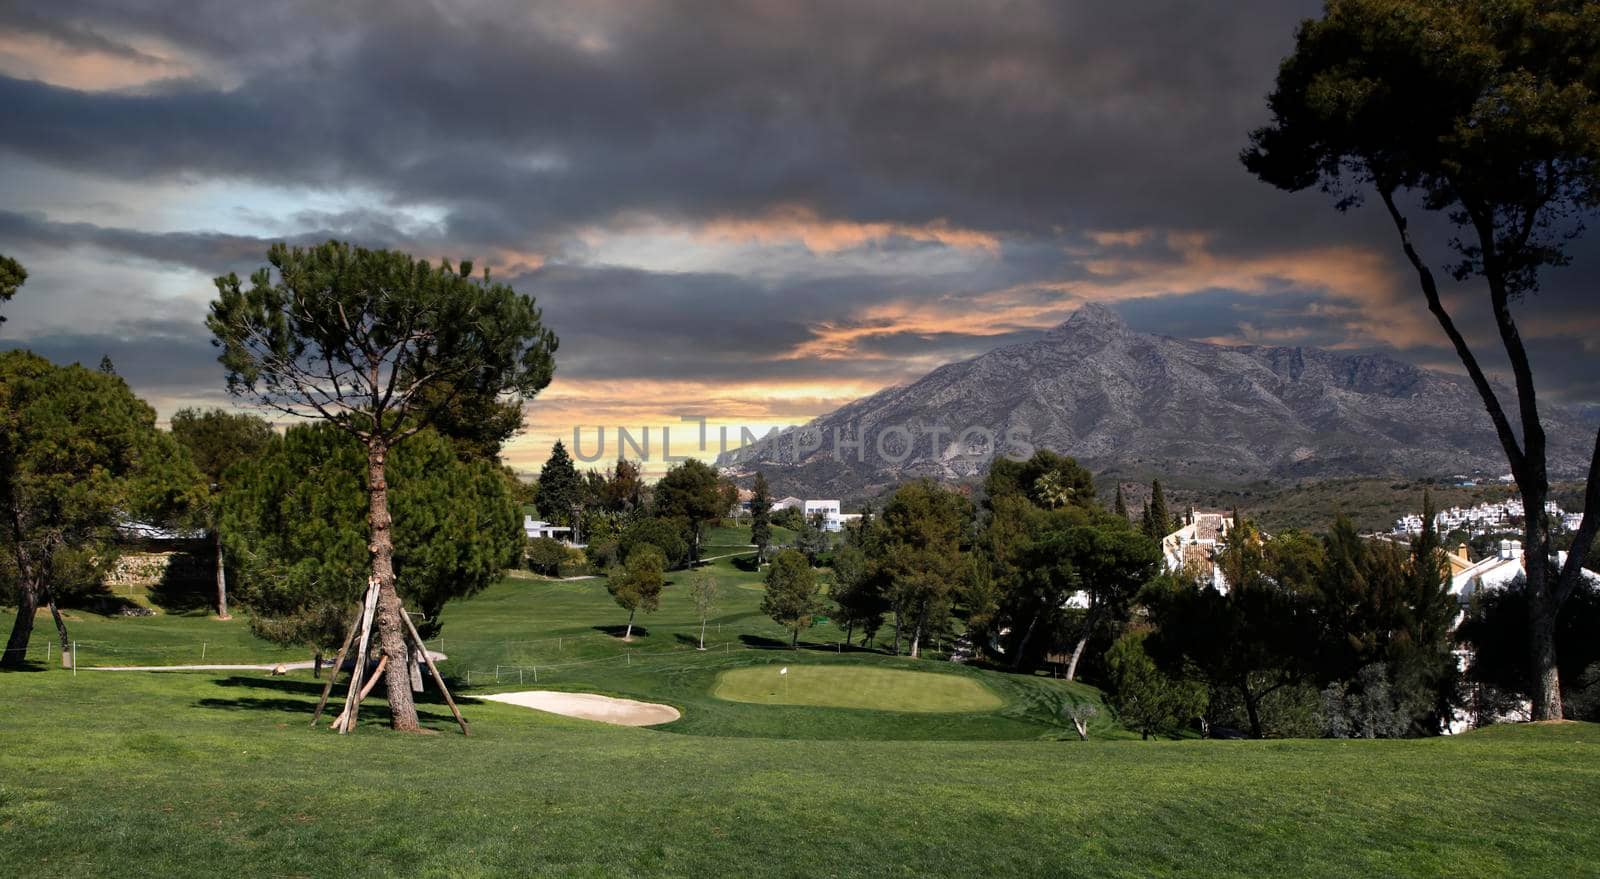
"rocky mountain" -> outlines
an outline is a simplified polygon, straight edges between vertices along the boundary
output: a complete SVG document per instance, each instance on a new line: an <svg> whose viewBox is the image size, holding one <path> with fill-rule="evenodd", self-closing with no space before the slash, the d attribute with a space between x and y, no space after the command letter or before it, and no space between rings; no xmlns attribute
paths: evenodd
<svg viewBox="0 0 1600 879"><path fill-rule="evenodd" d="M1498 475L1508 470L1484 407L1466 378L1419 368L1388 357L1295 347L1225 346L1135 332L1107 307L1090 304L1036 341L1006 347L938 368L911 384L884 389L792 430L720 456L717 464L740 473L762 468L781 494L861 497L917 475L957 481L980 476L993 449L1020 455L1042 447L1074 456L1097 473L1210 485L1335 476ZM1544 404L1553 476L1576 475L1585 469L1594 431L1579 412Z"/></svg>

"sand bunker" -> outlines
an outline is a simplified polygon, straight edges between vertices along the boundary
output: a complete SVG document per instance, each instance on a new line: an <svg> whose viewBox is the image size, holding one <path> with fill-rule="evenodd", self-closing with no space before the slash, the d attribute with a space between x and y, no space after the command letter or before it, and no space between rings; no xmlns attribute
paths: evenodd
<svg viewBox="0 0 1600 879"><path fill-rule="evenodd" d="M483 695L476 698L521 706L567 716L619 725L636 726L649 726L671 722L680 718L680 712L671 706L585 693L577 693L539 690Z"/></svg>

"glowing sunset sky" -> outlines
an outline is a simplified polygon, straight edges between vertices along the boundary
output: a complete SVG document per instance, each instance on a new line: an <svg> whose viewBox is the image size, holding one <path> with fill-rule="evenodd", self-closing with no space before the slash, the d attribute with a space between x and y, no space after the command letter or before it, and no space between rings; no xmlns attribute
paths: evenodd
<svg viewBox="0 0 1600 879"><path fill-rule="evenodd" d="M1317 13L1311 2L927 2L239 3L69 2L0 4L0 251L25 263L31 279L8 309L0 346L32 348L55 360L96 363L103 353L164 416L181 405L230 405L203 320L213 276L259 266L269 242L336 239L474 261L538 300L561 341L555 383L527 407L528 429L507 451L513 465L531 469L572 425L673 425L675 452L683 414L760 427L797 422L951 360L1037 336L1088 300L1111 303L1136 329L1212 341L1376 349L1419 363L1455 369L1383 217L1369 207L1339 215L1321 193L1286 195L1252 179L1237 162L1298 19ZM1600 308L1584 304L1600 280L1600 235L1593 231L1523 313L1547 393L1575 402L1600 402ZM1453 291L1467 325L1488 343L1475 287ZM1420 230L1434 263L1448 262L1446 228Z"/></svg>

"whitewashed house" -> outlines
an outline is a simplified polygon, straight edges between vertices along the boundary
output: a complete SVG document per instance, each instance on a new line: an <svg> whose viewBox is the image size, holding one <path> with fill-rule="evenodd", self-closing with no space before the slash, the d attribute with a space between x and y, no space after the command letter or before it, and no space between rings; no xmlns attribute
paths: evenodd
<svg viewBox="0 0 1600 879"><path fill-rule="evenodd" d="M770 508L772 512L790 508L797 509L802 509L804 505L802 499L793 496L789 496L773 502L772 501Z"/></svg>
<svg viewBox="0 0 1600 879"><path fill-rule="evenodd" d="M805 500L803 504L803 513L808 520L820 516L822 521L821 527L823 531L832 532L840 532L844 526L840 511L841 505L840 500Z"/></svg>
<svg viewBox="0 0 1600 879"><path fill-rule="evenodd" d="M551 523L536 519L530 515L524 515L523 528L527 539L544 538L555 539L572 546L570 538L571 529L563 526L556 526Z"/></svg>
<svg viewBox="0 0 1600 879"><path fill-rule="evenodd" d="M1196 512L1187 524L1163 538L1162 547L1165 568L1170 573L1193 572L1220 592L1227 593L1228 583L1214 557L1235 525L1231 513L1214 513Z"/></svg>

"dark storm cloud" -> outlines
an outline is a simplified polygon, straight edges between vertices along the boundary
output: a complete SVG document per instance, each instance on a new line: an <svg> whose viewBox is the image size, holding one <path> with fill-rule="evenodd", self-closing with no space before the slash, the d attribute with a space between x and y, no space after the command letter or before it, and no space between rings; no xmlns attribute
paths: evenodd
<svg viewBox="0 0 1600 879"><path fill-rule="evenodd" d="M535 294L562 340L560 376L590 379L900 381L923 364L1034 337L1054 306L1157 268L1181 282L1195 250L1166 232L1200 232L1211 261L1293 261L1296 251L1334 246L1367 247L1408 285L1391 227L1373 210L1337 214L1320 193L1284 194L1250 178L1236 160L1249 130L1267 120L1263 99L1298 20L1318 13L1318 2L930 2L400 3L175 4L60 0L50 4L0 6L0 32L35 35L77 52L179 67L181 74L95 91L0 76L0 162L7 153L87 179L176 186L201 181L363 192L353 208L301 209L256 225L289 230L298 244L336 237L429 254L501 259L517 288ZM760 223L798 206L804 222L923 225L993 234L993 254L953 266L932 260L944 248L899 231L875 235L865 258L881 258L874 273L818 258L827 271L784 271L746 262L681 271L593 264L592 230L613 236L655 223L689 231L723 220ZM1330 292L1302 276L1235 290L1201 278L1175 297L1159 289L1120 291L1118 307L1139 330L1288 344L1349 344L1363 314L1410 289ZM200 230L172 232L61 222L45 214L0 212L0 250L87 248L213 274L259 266L270 239ZM1592 235L1575 267L1553 275L1539 305L1562 342L1543 355L1560 393L1593 395L1593 329L1561 318L1585 314L1600 245ZM851 335L854 357L796 358L790 354L837 330ZM1432 264L1443 267L1448 229L1417 221ZM53 342L63 354L104 344L92 336ZM187 375L194 352L173 348L174 374ZM1154 230L1106 244L1092 233ZM1463 318L1478 339L1492 340L1482 319ZM1018 316L995 311L995 290ZM163 360L158 345L135 356Z"/></svg>
<svg viewBox="0 0 1600 879"><path fill-rule="evenodd" d="M382 14L363 15L348 5L302 7L298 16L209 5L175 14L165 8L59 4L58 18L162 36L241 80L235 88L194 79L138 91L88 93L17 80L0 81L0 103L8 120L0 144L44 161L100 173L139 175L236 175L273 183L366 183L403 199L449 205L474 239L521 243L560 227L638 210L695 219L759 211L775 203L804 202L829 215L1028 231L1056 224L1216 225L1229 215L1282 237L1285 203L1264 187L1250 187L1233 157L1250 126L1262 120L1261 99L1297 18L1315 10L1311 4L919 4L915 7L850 2L799 6L780 4L500 7L381 6Z"/></svg>
<svg viewBox="0 0 1600 879"><path fill-rule="evenodd" d="M144 396L162 396L199 394L220 399L224 394L223 372L216 359L218 351L209 344L209 335L187 323L168 321L138 321L125 324L115 333L47 333L22 341L0 338L0 349L26 348L57 363L79 363L91 367L97 366L103 357L109 357L118 373Z"/></svg>

